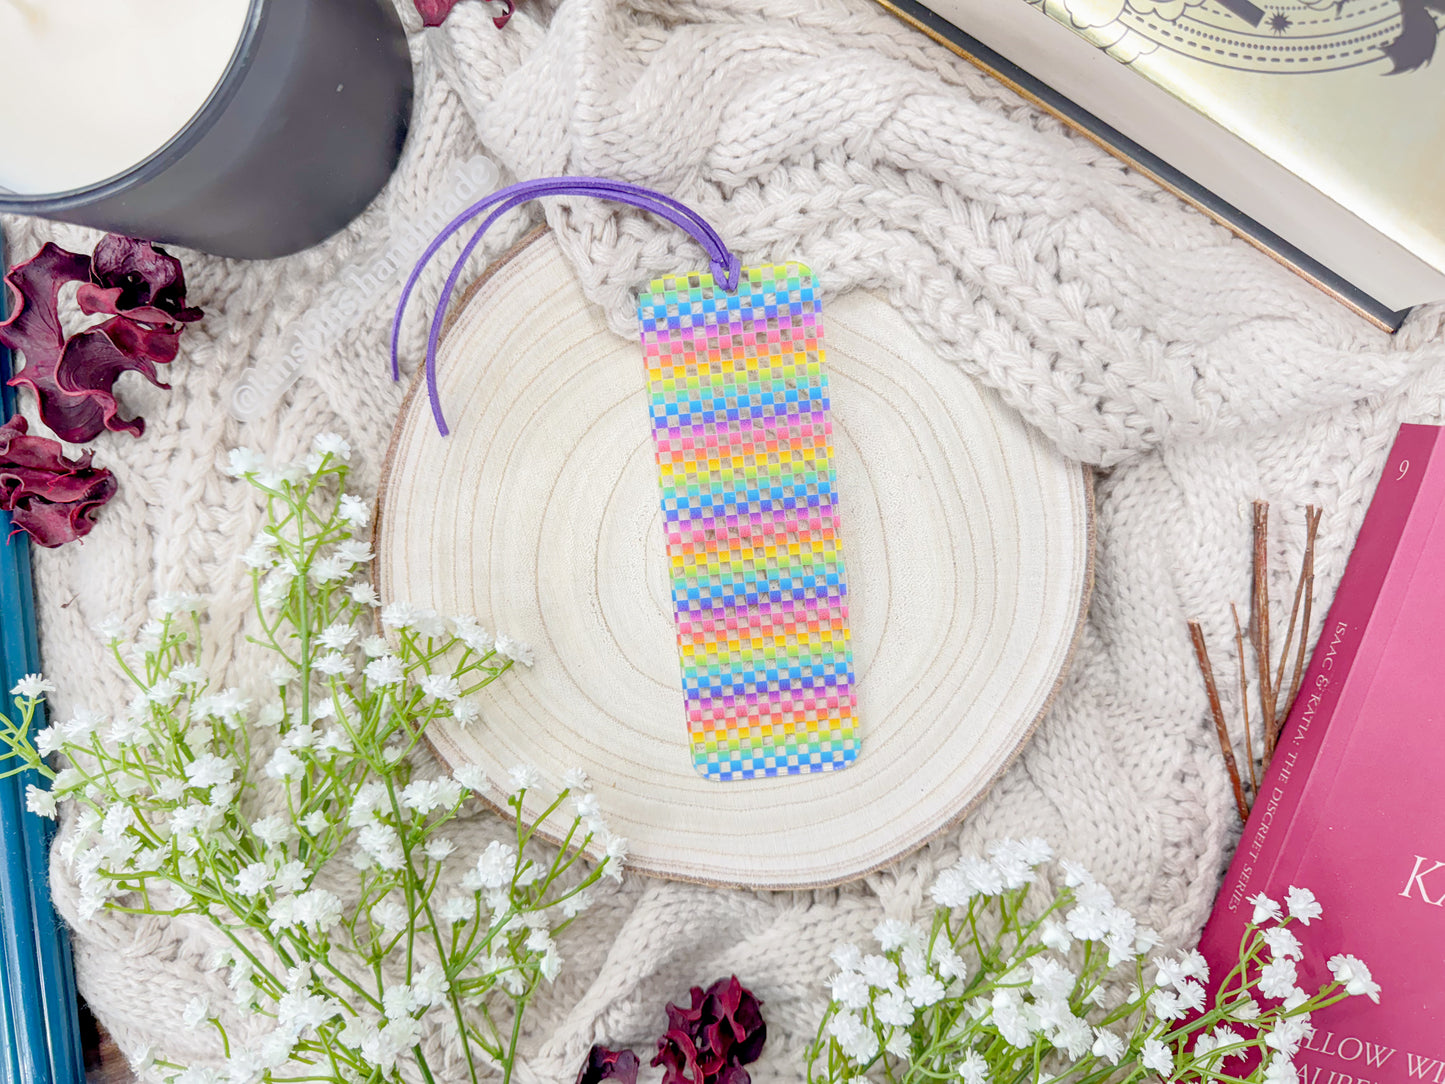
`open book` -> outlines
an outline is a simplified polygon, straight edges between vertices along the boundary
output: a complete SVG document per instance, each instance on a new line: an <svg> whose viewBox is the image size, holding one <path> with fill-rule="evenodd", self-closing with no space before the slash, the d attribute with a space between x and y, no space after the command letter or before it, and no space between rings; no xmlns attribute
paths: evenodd
<svg viewBox="0 0 1445 1084"><path fill-rule="evenodd" d="M1445 58L1433 59L1445 0L1274 0L1266 7L1244 0L878 0L884 6L1001 78L1379 324L1394 329L1412 305L1445 298L1445 203L1440 194L1445 155Z"/></svg>

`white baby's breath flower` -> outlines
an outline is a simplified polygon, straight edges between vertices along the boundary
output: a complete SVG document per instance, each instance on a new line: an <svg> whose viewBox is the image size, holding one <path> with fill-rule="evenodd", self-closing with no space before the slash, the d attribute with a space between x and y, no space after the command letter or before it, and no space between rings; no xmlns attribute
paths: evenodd
<svg viewBox="0 0 1445 1084"><path fill-rule="evenodd" d="M1170 1078L1175 1070L1175 1063L1173 1054L1169 1047L1157 1038L1146 1039L1141 1050L1141 1063L1146 1068L1158 1074L1165 1079Z"/></svg>
<svg viewBox="0 0 1445 1084"><path fill-rule="evenodd" d="M1263 1075L1263 1084L1298 1084L1299 1078L1298 1072L1287 1056L1275 1056L1270 1061Z"/></svg>
<svg viewBox="0 0 1445 1084"><path fill-rule="evenodd" d="M184 798L185 784L182 780L174 778L166 778L157 782L154 787L155 797L163 802L176 802Z"/></svg>
<svg viewBox="0 0 1445 1084"><path fill-rule="evenodd" d="M403 806L424 815L443 804L440 782L436 780L417 780L407 785L402 791L401 800Z"/></svg>
<svg viewBox="0 0 1445 1084"><path fill-rule="evenodd" d="M428 840L424 846L424 852L429 859L435 862L443 861L456 850L456 844L450 839L442 837L435 837Z"/></svg>
<svg viewBox="0 0 1445 1084"><path fill-rule="evenodd" d="M829 982L833 1000L848 1009L861 1010L868 1008L870 1000L870 988L866 980L857 971L845 970L835 975Z"/></svg>
<svg viewBox="0 0 1445 1084"><path fill-rule="evenodd" d="M1315 896L1309 889L1291 885L1286 894L1286 905L1291 916L1306 926L1322 915L1322 908Z"/></svg>
<svg viewBox="0 0 1445 1084"><path fill-rule="evenodd" d="M504 657L531 668L534 664L534 653L530 646L513 638L507 634L500 632L496 634L494 647L496 652Z"/></svg>
<svg viewBox="0 0 1445 1084"><path fill-rule="evenodd" d="M903 988L904 994L912 1005L920 1009L934 1004L942 999L946 991L944 985L937 978L930 974L922 974L911 977Z"/></svg>
<svg viewBox="0 0 1445 1084"><path fill-rule="evenodd" d="M1072 991L1078 976L1058 961L1048 956L1035 956L1028 961L1032 975L1030 981L1030 990L1037 1000L1066 999Z"/></svg>
<svg viewBox="0 0 1445 1084"><path fill-rule="evenodd" d="M265 774L269 777L276 779L286 779L303 774L305 770L305 764L291 749L282 747L276 750L265 766Z"/></svg>
<svg viewBox="0 0 1445 1084"><path fill-rule="evenodd" d="M1300 959L1303 955L1303 948L1297 936L1286 927L1276 926L1262 931L1261 935L1264 942L1274 957L1288 959Z"/></svg>
<svg viewBox="0 0 1445 1084"><path fill-rule="evenodd" d="M190 999L185 1006L182 1015L182 1021L189 1029L197 1029L210 1017L211 1012L208 1000L203 996L197 996Z"/></svg>
<svg viewBox="0 0 1445 1084"><path fill-rule="evenodd" d="M364 826L358 834L358 846L369 855L378 867L384 870L400 870L406 861L400 839L395 830L386 825L378 823Z"/></svg>
<svg viewBox="0 0 1445 1084"><path fill-rule="evenodd" d="M363 654L372 659L388 654L392 648L384 637L375 635L365 638L360 644Z"/></svg>
<svg viewBox="0 0 1445 1084"><path fill-rule="evenodd" d="M1027 860L1033 852L1017 840L1005 839L990 844L988 851L992 863L1008 889L1021 889L1034 881L1033 864Z"/></svg>
<svg viewBox="0 0 1445 1084"><path fill-rule="evenodd" d="M62 746L65 740L64 736L56 726L50 726L37 731L34 737L35 748L42 757L47 757L58 751Z"/></svg>
<svg viewBox="0 0 1445 1084"><path fill-rule="evenodd" d="M429 608L419 608L415 611L412 627L420 639L438 639L450 636L452 628L450 619Z"/></svg>
<svg viewBox="0 0 1445 1084"><path fill-rule="evenodd" d="M38 673L26 673L11 690L12 695L22 698L31 699L39 699L48 694L56 691L56 686Z"/></svg>
<svg viewBox="0 0 1445 1084"><path fill-rule="evenodd" d="M1148 1007L1151 1013L1158 1018L1165 1021L1180 1019L1186 1014L1186 1010L1178 994L1170 990L1160 989L1150 994L1147 1000Z"/></svg>
<svg viewBox="0 0 1445 1084"><path fill-rule="evenodd" d="M370 511L365 501L353 494L344 494L338 499L337 512L340 518L355 527L365 526L370 516Z"/></svg>
<svg viewBox="0 0 1445 1084"><path fill-rule="evenodd" d="M621 882L625 861L628 854L628 842L626 838L613 836L608 841L605 847L607 862L605 869L605 875L616 881Z"/></svg>
<svg viewBox="0 0 1445 1084"><path fill-rule="evenodd" d="M342 622L332 622L316 636L321 645L331 651L342 651L356 639L358 635L356 628L350 624Z"/></svg>
<svg viewBox="0 0 1445 1084"><path fill-rule="evenodd" d="M348 442L338 434L331 432L317 434L312 443L313 450L322 455L328 455L344 461L349 460L351 453L351 448Z"/></svg>
<svg viewBox="0 0 1445 1084"><path fill-rule="evenodd" d="M380 604L380 600L372 584L364 582L351 585L347 589L350 599L359 606L370 607L374 608Z"/></svg>
<svg viewBox="0 0 1445 1084"><path fill-rule="evenodd" d="M1259 984L1259 991L1267 997L1279 999L1287 996L1294 991L1297 986L1296 966L1290 958L1277 958L1264 965L1261 970Z"/></svg>
<svg viewBox="0 0 1445 1084"><path fill-rule="evenodd" d="M264 468L265 464L264 456L246 447L236 447L229 452L228 463L222 472L237 478L256 473Z"/></svg>
<svg viewBox="0 0 1445 1084"><path fill-rule="evenodd" d="M830 954L830 958L836 966L845 971L861 971L863 955L861 951L855 944L848 943L836 947Z"/></svg>
<svg viewBox="0 0 1445 1084"><path fill-rule="evenodd" d="M262 842L273 846L285 844L296 837L294 827L289 820L278 815L270 815L256 821L252 826L252 833Z"/></svg>
<svg viewBox="0 0 1445 1084"><path fill-rule="evenodd" d="M443 921L454 924L471 920L476 912L475 902L471 898L460 896L452 896L445 899L438 909L437 914Z"/></svg>
<svg viewBox="0 0 1445 1084"><path fill-rule="evenodd" d="M913 1024L913 1008L902 993L892 990L886 990L873 1000L873 1014L879 1022L892 1028L905 1028Z"/></svg>
<svg viewBox="0 0 1445 1084"><path fill-rule="evenodd" d="M93 629L102 640L108 644L114 643L122 639L125 634L125 625L118 615L111 614L92 626Z"/></svg>
<svg viewBox="0 0 1445 1084"><path fill-rule="evenodd" d="M1307 1020L1300 1017L1291 1017L1277 1022L1272 1031L1265 1036L1265 1044L1279 1053L1285 1059L1292 1058L1302 1043L1313 1033L1313 1027Z"/></svg>
<svg viewBox="0 0 1445 1084"><path fill-rule="evenodd" d="M541 774L539 770L531 765L519 764L509 770L509 777L513 791L518 792L536 789L541 784Z"/></svg>
<svg viewBox="0 0 1445 1084"><path fill-rule="evenodd" d="M1351 955L1342 954L1332 957L1327 963L1336 980L1344 986L1346 993L1353 996L1365 995L1378 1004L1380 999L1380 986L1373 979L1370 971L1364 962Z"/></svg>
<svg viewBox="0 0 1445 1084"><path fill-rule="evenodd" d="M162 617L201 612L207 607L208 601L202 596L188 593L171 591L163 593L150 601L149 609L153 616Z"/></svg>
<svg viewBox="0 0 1445 1084"><path fill-rule="evenodd" d="M57 814L56 800L54 794L49 791L42 790L33 784L28 784L25 791L27 811L49 819L55 819Z"/></svg>
<svg viewBox="0 0 1445 1084"><path fill-rule="evenodd" d="M956 1074L964 1084L985 1084L988 1080L988 1064L979 1052L971 1049L966 1052L954 1070Z"/></svg>
<svg viewBox="0 0 1445 1084"><path fill-rule="evenodd" d="M203 753L194 760L185 766L185 774L191 786L200 788L229 783L234 777L237 767L236 761L210 753Z"/></svg>
<svg viewBox="0 0 1445 1084"><path fill-rule="evenodd" d="M296 680L299 676L299 671L288 663L281 663L271 669L268 676L272 684L279 686L285 686Z"/></svg>
<svg viewBox="0 0 1445 1084"><path fill-rule="evenodd" d="M371 920L389 936L404 932L409 927L409 918L405 909L396 900L387 898L374 905L371 910Z"/></svg>
<svg viewBox="0 0 1445 1084"><path fill-rule="evenodd" d="M1125 1050L1125 1042L1119 1035L1102 1028L1096 1030L1091 1052L1095 1056L1107 1060L1110 1064L1117 1065Z"/></svg>
<svg viewBox="0 0 1445 1084"><path fill-rule="evenodd" d="M286 602L292 588L293 578L290 574L280 569L274 569L266 577L257 590L257 597L262 607L269 610L278 609Z"/></svg>
<svg viewBox="0 0 1445 1084"><path fill-rule="evenodd" d="M874 954L863 956L858 970L871 987L881 990L897 987L899 981L899 973L896 965L885 957Z"/></svg>
<svg viewBox="0 0 1445 1084"><path fill-rule="evenodd" d="M886 919L873 928L873 935L885 952L895 950L918 940L918 933L907 923L894 919Z"/></svg>
<svg viewBox="0 0 1445 1084"><path fill-rule="evenodd" d="M1179 1004L1186 1010L1203 1012L1206 996L1206 991L1200 983L1194 980L1187 980L1178 987L1176 993Z"/></svg>
<svg viewBox="0 0 1445 1084"><path fill-rule="evenodd" d="M958 866L949 866L944 872L940 873L929 891L934 903L942 908L964 908L974 896L974 886Z"/></svg>
<svg viewBox="0 0 1445 1084"><path fill-rule="evenodd" d="M1042 944L1059 952L1067 952L1072 944L1072 938L1066 927L1051 919L1046 921L1041 927L1039 933L1039 939Z"/></svg>
<svg viewBox="0 0 1445 1084"><path fill-rule="evenodd" d="M236 891L240 894L247 897L255 897L270 884L271 870L267 863L258 861L249 864L238 871L234 880Z"/></svg>
<svg viewBox="0 0 1445 1084"><path fill-rule="evenodd" d="M481 791L486 789L488 780L485 771L479 766L475 764L463 764L453 769L453 779L468 791Z"/></svg>
<svg viewBox="0 0 1445 1084"><path fill-rule="evenodd" d="M1068 932L1074 937L1083 941L1101 941L1110 931L1111 925L1109 913L1096 907L1080 906L1071 909L1066 917L1065 925Z"/></svg>
<svg viewBox="0 0 1445 1084"><path fill-rule="evenodd" d="M1255 925L1262 925L1266 922L1279 922L1283 917L1283 912L1279 904L1264 893L1260 892L1248 899L1254 906L1251 922Z"/></svg>
<svg viewBox="0 0 1445 1084"><path fill-rule="evenodd" d="M880 1053L880 1046L877 1036L871 1028L863 1024L859 1017L851 1011L846 1010L836 1014L829 1022L828 1027L829 1033L847 1057L861 1064L868 1063Z"/></svg>
<svg viewBox="0 0 1445 1084"><path fill-rule="evenodd" d="M346 540L339 543L336 550L336 555L339 560L351 565L363 564L372 561L374 556L368 543L358 540Z"/></svg>
<svg viewBox="0 0 1445 1084"><path fill-rule="evenodd" d="M428 674L422 678L420 685L424 693L438 700L449 702L453 702L459 699L461 694L461 685L456 679L446 675L436 674Z"/></svg>
<svg viewBox="0 0 1445 1084"><path fill-rule="evenodd" d="M354 750L350 736L341 727L331 726L321 736L318 743L318 749L331 753L347 753Z"/></svg>
<svg viewBox="0 0 1445 1084"><path fill-rule="evenodd" d="M316 560L311 565L309 575L312 583L322 586L344 580L350 573L352 564L341 556L333 554Z"/></svg>
<svg viewBox="0 0 1445 1084"><path fill-rule="evenodd" d="M276 563L277 557L273 549L255 541L241 554L241 561L253 570L262 571L269 569Z"/></svg>
<svg viewBox="0 0 1445 1084"><path fill-rule="evenodd" d="M510 883L515 872L517 855L516 849L510 845L497 841L492 841L477 861L476 870L483 888L500 888Z"/></svg>
<svg viewBox="0 0 1445 1084"><path fill-rule="evenodd" d="M574 801L574 805L576 816L585 823L589 823L600 817L600 807L599 802L595 794L585 793L578 796Z"/></svg>
<svg viewBox="0 0 1445 1084"><path fill-rule="evenodd" d="M905 1059L911 1056L911 1039L908 1031L903 1028L894 1028L888 1036L884 1044L884 1049L895 1058Z"/></svg>
<svg viewBox="0 0 1445 1084"><path fill-rule="evenodd" d="M323 889L313 888L299 894L296 898L295 920L314 933L324 933L335 927L341 920L343 913L342 901L332 893Z"/></svg>
<svg viewBox="0 0 1445 1084"><path fill-rule="evenodd" d="M355 669L352 660L346 655L339 651L333 651L321 657L313 662L313 669L325 675L343 677L351 675Z"/></svg>
<svg viewBox="0 0 1445 1084"><path fill-rule="evenodd" d="M325 810L317 809L300 818L296 823L309 834L313 836L319 835L329 827L329 823Z"/></svg>
<svg viewBox="0 0 1445 1084"><path fill-rule="evenodd" d="M410 628L416 619L417 613L415 609L405 602L395 601L383 608L381 614L381 622L386 627L400 630Z"/></svg>
<svg viewBox="0 0 1445 1084"><path fill-rule="evenodd" d="M1002 876L994 864L976 856L965 856L955 866L972 895L997 896L1006 891Z"/></svg>
<svg viewBox="0 0 1445 1084"><path fill-rule="evenodd" d="M364 673L369 682L375 686L384 687L399 683L405 674L400 660L395 655L384 655L372 660L365 668Z"/></svg>
<svg viewBox="0 0 1445 1084"><path fill-rule="evenodd" d="M936 945L933 951L933 963L939 975L946 980L966 980L968 975L967 965L960 955L950 946L946 944Z"/></svg>
<svg viewBox="0 0 1445 1084"><path fill-rule="evenodd" d="M466 729L480 717L480 712L474 703L466 700L457 700L451 706L452 716L462 729Z"/></svg>
<svg viewBox="0 0 1445 1084"><path fill-rule="evenodd" d="M183 686L192 686L204 684L207 679L206 670L194 663L185 663L174 667L169 676Z"/></svg>

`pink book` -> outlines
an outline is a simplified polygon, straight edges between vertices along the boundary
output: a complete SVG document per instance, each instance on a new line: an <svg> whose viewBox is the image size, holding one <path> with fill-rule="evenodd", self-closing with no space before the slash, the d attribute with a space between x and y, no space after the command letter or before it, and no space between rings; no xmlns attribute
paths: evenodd
<svg viewBox="0 0 1445 1084"><path fill-rule="evenodd" d="M1434 426L1402 425L1243 835L1200 942L1213 974L1222 977L1237 960L1241 934L1254 909L1248 899L1261 891L1281 902L1291 885L1312 889L1324 914L1308 926L1291 923L1307 950L1298 981L1309 992L1332 980L1325 961L1341 952L1362 958L1382 988L1379 1005L1359 995L1315 1015L1316 1033L1293 1059L1304 1084L1445 1084L1445 689L1445 430Z"/></svg>

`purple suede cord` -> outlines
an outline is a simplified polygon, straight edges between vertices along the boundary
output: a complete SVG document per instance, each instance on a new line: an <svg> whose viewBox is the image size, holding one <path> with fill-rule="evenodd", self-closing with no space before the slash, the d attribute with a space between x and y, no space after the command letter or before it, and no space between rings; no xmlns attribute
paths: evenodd
<svg viewBox="0 0 1445 1084"><path fill-rule="evenodd" d="M403 288L394 319L391 346L392 380L400 379L399 342L401 322L412 293L423 271L444 243L482 212L492 209L458 256L446 281L430 325L425 363L425 372L431 408L440 433L445 436L449 431L441 408L436 375L436 356L446 311L466 263L488 229L503 214L521 204L543 196L566 195L585 196L619 202L647 210L682 228L697 240L707 254L713 274L726 290L736 289L740 275L740 262L704 218L683 204L663 194L636 185L593 177L556 177L523 182L503 188L471 206L451 222L428 246Z"/></svg>

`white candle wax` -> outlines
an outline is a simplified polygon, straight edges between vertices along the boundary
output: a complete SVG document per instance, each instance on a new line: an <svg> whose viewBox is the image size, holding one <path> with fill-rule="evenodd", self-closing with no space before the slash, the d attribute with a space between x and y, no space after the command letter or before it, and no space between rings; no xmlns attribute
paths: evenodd
<svg viewBox="0 0 1445 1084"><path fill-rule="evenodd" d="M58 193L94 184L127 170L158 150L196 114L221 78L237 48L250 0L0 0L0 187L21 194Z"/></svg>

